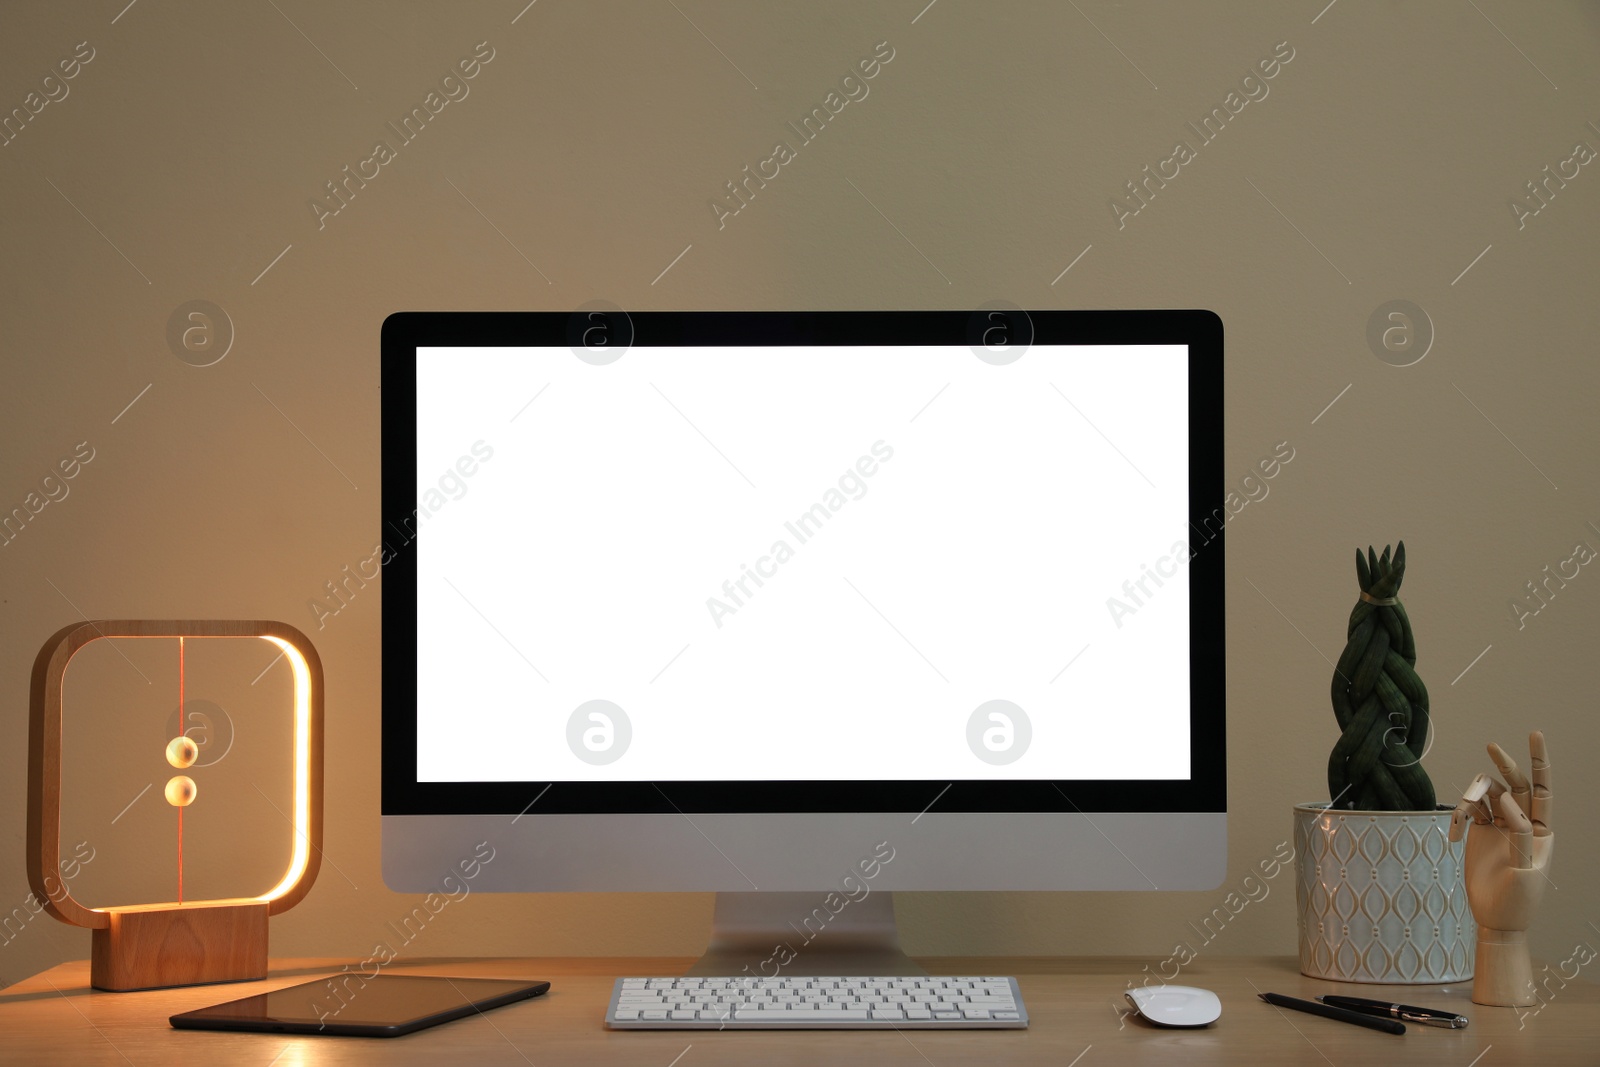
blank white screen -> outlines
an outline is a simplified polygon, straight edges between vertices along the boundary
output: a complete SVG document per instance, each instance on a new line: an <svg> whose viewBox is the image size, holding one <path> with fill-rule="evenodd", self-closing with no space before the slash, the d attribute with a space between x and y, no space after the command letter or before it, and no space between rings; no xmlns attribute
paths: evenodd
<svg viewBox="0 0 1600 1067"><path fill-rule="evenodd" d="M1117 620L1108 604L1187 538L1187 350L1181 346L1036 346L1008 366L991 366L964 347L634 348L609 366L588 365L567 349L424 348L418 357L419 780L563 781L1188 778L1189 774L1189 586L1181 561ZM1031 743L1015 762L995 766L969 748L968 723L978 705L1000 698L1022 707L1031 725ZM593 698L624 708L632 739L616 761L595 766L568 748L568 718ZM807 528L789 527L815 505L823 509Z"/></svg>

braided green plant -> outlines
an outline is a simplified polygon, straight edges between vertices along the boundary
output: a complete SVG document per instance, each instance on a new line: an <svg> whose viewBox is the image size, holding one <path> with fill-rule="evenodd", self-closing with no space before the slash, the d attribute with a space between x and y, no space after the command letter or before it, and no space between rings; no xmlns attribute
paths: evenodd
<svg viewBox="0 0 1600 1067"><path fill-rule="evenodd" d="M1356 566L1361 595L1349 618L1346 644L1331 682L1332 705L1342 733L1329 758L1328 783L1334 808L1391 811L1436 809L1434 785L1419 764L1429 739L1428 691L1415 671L1416 653L1411 624L1397 596L1405 572L1405 547L1400 541L1391 560L1389 546L1379 558L1370 546L1365 556L1356 550Z"/></svg>

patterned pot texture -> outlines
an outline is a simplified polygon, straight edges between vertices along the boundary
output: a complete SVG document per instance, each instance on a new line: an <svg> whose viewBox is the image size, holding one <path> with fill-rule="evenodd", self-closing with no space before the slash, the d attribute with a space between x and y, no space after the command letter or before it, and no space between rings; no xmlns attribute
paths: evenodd
<svg viewBox="0 0 1600 1067"><path fill-rule="evenodd" d="M1294 807L1300 966L1303 974L1316 978L1361 983L1442 984L1463 981L1473 976L1476 934L1464 883L1465 842L1448 841L1451 810L1390 812L1329 810L1325 802L1299 804Z"/></svg>

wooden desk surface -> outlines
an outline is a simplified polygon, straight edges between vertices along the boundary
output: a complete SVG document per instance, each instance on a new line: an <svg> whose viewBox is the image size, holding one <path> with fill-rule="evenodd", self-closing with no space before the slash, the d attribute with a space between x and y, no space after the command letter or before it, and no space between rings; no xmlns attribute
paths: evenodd
<svg viewBox="0 0 1600 1067"><path fill-rule="evenodd" d="M1472 1005L1468 987L1358 987L1305 979L1290 958L1197 959L1175 981L1214 989L1223 1003L1223 1016L1213 1027L1195 1031L1160 1030L1119 1015L1124 987L1143 979L1148 961L1119 958L933 958L920 960L934 974L1008 974L1017 976L1033 1024L1028 1031L612 1032L603 1027L604 1010L617 975L680 975L691 961L679 958L505 959L430 959L391 964L384 972L549 979L553 989L543 997L397 1039L286 1036L171 1030L166 1019L171 1014L332 974L350 960L280 959L262 982L133 993L102 993L89 990L87 961L65 963L0 991L0 1063L89 1065L250 1064L265 1067L355 1063L514 1065L612 1064L695 1067L718 1063L797 1064L847 1062L933 1067L1026 1063L1089 1067L1111 1064L1379 1064L1496 1067L1600 1063L1600 987L1580 979L1558 986L1536 1014ZM1257 989L1302 997L1335 992L1453 1008L1473 1020L1468 1028L1456 1031L1414 1026L1398 1037L1269 1006L1255 999Z"/></svg>

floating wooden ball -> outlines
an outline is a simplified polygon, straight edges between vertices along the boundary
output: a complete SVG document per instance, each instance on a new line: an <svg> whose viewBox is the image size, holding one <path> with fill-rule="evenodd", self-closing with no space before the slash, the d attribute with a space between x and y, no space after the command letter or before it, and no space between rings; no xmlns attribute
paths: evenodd
<svg viewBox="0 0 1600 1067"><path fill-rule="evenodd" d="M175 768L182 769L192 766L198 758L198 747L195 741L186 735L180 735L172 740L166 747L165 753L167 761Z"/></svg>
<svg viewBox="0 0 1600 1067"><path fill-rule="evenodd" d="M171 778L165 786L165 796L168 803L175 807L186 807L194 801L197 793L196 783L189 776L179 775Z"/></svg>

